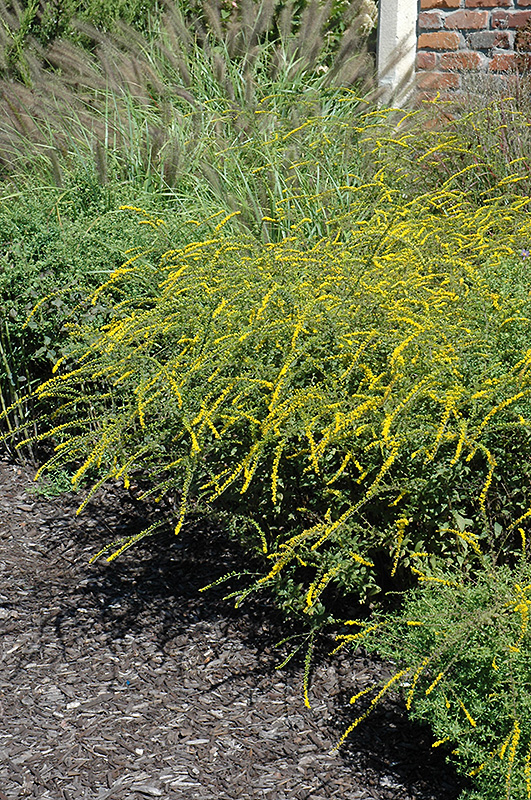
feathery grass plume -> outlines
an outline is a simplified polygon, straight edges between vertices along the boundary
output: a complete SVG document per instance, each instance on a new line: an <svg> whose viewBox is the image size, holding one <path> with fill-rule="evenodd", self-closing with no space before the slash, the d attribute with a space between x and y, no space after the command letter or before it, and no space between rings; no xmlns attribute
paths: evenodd
<svg viewBox="0 0 531 800"><path fill-rule="evenodd" d="M9 41L4 48L4 59L7 71L14 75L26 85L31 87L31 74L25 45L36 17L39 5L39 0L30 0L24 8L12 0L11 5L14 14L7 13L5 17L1 16L4 22L4 30L9 31Z"/></svg>
<svg viewBox="0 0 531 800"><path fill-rule="evenodd" d="M145 37L120 23L113 33L105 33L84 22L75 23L81 36L92 45L90 53L69 43L57 42L40 55L42 66L33 78L34 93L24 98L31 127L23 132L16 119L16 109L6 99L3 104L3 135L10 144L12 169L17 170L17 147L27 155L35 148L31 158L36 176L43 163L38 146L60 146L64 179L86 171L102 176L96 139L107 152L107 180L142 180L182 197L192 194L204 202L204 217L224 206L239 205L247 228L268 239L280 236L281 220L274 226L263 218L275 219L274 198L281 199L290 181L297 187L314 184L313 175L300 182L298 173L319 170L318 184L308 196L321 192L324 173L315 157L309 161L299 155L311 147L315 156L323 159L324 145L336 144L327 160L330 186L347 183L349 168L356 160L355 146L345 127L359 104L353 92L349 110L327 74L310 69L304 49L314 41L296 30L285 42L274 39L281 6L270 1L260 4L247 0L221 37L212 31L205 16L199 22L196 37L187 30L178 5L171 4L153 34ZM168 172L157 154L178 146L188 170L173 172L175 183L168 187L164 180ZM281 167L292 171L282 175L275 150L284 149L283 137L288 135L301 143L293 152L294 161ZM303 30L325 24L325 8L312 18L307 8L301 22ZM325 85L331 88L321 115L306 98L320 94ZM218 172L219 180L204 183L202 166L206 161ZM324 43L319 60L334 58L329 45ZM363 82L357 71L348 78ZM231 37L240 43L232 53ZM276 56L283 50L283 67ZM294 128L301 128L302 135L295 137ZM246 185L242 196L241 187L243 175ZM342 141L337 139L336 132L343 131Z"/></svg>

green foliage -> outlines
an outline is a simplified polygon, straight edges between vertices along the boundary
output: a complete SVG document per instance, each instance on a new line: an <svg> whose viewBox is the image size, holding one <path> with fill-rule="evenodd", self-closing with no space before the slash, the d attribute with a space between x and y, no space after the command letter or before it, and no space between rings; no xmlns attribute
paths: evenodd
<svg viewBox="0 0 531 800"><path fill-rule="evenodd" d="M140 247L87 298L86 308L102 308L98 317L75 320L70 343L53 376L32 393L49 408L30 444L53 438L56 451L37 476L70 475L72 488L85 487L81 510L105 480L137 481L148 495L172 499L177 534L191 509L227 520L257 566L254 573L232 577L237 604L252 592L269 586L283 610L306 618L305 701L309 704L310 658L315 635L324 626L339 626L338 647L364 645L398 661L401 669L370 700L345 735L362 721L390 688L404 686L410 712L430 722L438 739L451 742L463 771L473 774L483 797L525 797L529 775L527 752L531 730L526 699L528 568L521 549L531 512L528 482L522 479L530 459L528 322L531 317L522 251L530 233L522 198L504 193L487 205L473 207L469 193L443 188L408 201L379 175L377 180L348 191L349 211L330 218L324 201L320 206L329 235L309 244L295 218L288 238L266 244L237 232L238 212L215 215L200 227L193 221L179 244L170 230L171 215L130 208L150 237L150 248ZM344 618L349 598L379 600L381 611L370 621ZM418 586L396 611L384 613L386 589L401 590L417 582ZM151 530L107 545L99 554L113 559Z"/></svg>
<svg viewBox="0 0 531 800"><path fill-rule="evenodd" d="M83 44L83 40L76 28L76 21L90 22L101 30L108 31L114 30L122 23L128 24L145 34L161 15L162 5L156 0L120 0L113 2L106 0L88 0L82 3L77 0L44 0L40 3L33 0L24 0L20 4L16 2L9 2L3 7L2 14L5 29L12 38L12 43L6 50L7 69L20 78L20 69L26 65L26 50L31 49L32 41L46 47L62 36Z"/></svg>
<svg viewBox="0 0 531 800"><path fill-rule="evenodd" d="M101 31L113 33L124 24L132 26L138 32L150 36L160 23L160 19L165 9L176 5L189 24L200 22L207 24L214 19L217 28L226 29L241 19L249 19L248 2L224 0L204 3L199 0L183 0L164 2L157 0L122 0L113 3L108 0L88 0L82 3L78 0L44 0L40 3L24 0L21 4L11 1L4 7L3 15L13 38L18 44L18 55L24 60L24 46L30 33L36 41L45 46L51 44L59 38L65 37L74 42L87 45L88 41L79 31L78 22L89 23ZM334 0L327 11L325 31L329 42L339 43L356 8L347 0ZM260 2L256 7L267 10L270 5L277 5L276 16L280 18L281 13L290 18L293 28L298 29L306 9L311 3L306 0L291 2ZM363 18L359 23L366 26L375 20L374 3L370 0L364 0L361 5ZM314 11L326 6L324 2L314 3ZM272 30L278 35L279 24L276 18Z"/></svg>
<svg viewBox="0 0 531 800"><path fill-rule="evenodd" d="M41 382L50 376L53 364L68 351L69 341L67 326L73 319L102 324L104 308L101 304L87 305L86 296L123 262L132 237L136 237L140 250L157 261L165 245L146 225L139 229L129 214L109 208L127 200L130 188L113 187L112 194L95 180L79 179L74 185L58 190L51 187L35 187L32 193L19 193L0 199L0 409L18 402L16 415L8 422L12 425L31 424L36 408L22 399ZM192 226L179 214L170 198L166 198L167 229L173 240L184 243L190 240ZM143 199L148 206L155 198L146 195Z"/></svg>
<svg viewBox="0 0 531 800"><path fill-rule="evenodd" d="M52 499L71 491L71 474L65 470L59 470L52 475L42 478L30 487L29 491L39 497L43 497L47 499Z"/></svg>
<svg viewBox="0 0 531 800"><path fill-rule="evenodd" d="M479 565L473 578L459 573L432 575L432 582L407 594L398 613L377 615L370 625L361 622L357 642L362 642L369 649L377 649L382 656L398 660L406 669L400 677L408 708L414 718L430 723L436 739L434 747L443 746L451 749L451 758L463 773L474 778L475 790L463 792L462 798L489 800L504 798L523 800L531 793L531 700L529 692L530 639L528 628L531 584L526 539L522 532L523 555L521 561L512 569L494 564L478 553Z"/></svg>
<svg viewBox="0 0 531 800"><path fill-rule="evenodd" d="M116 209L125 202L173 209L169 228L174 244L187 241L190 218L214 217L227 204L240 212L234 221L239 230L251 231L266 241L284 236L296 218L310 235L326 233L326 216L316 214L325 203L330 218L341 209L348 210L349 197L336 188L357 181L358 151L353 123L361 105L351 90L335 89L327 74L309 68L335 49L320 36L326 15L313 22L313 51L302 50L303 35L286 28L280 41L268 39L283 9L274 3L256 31L246 28L257 7L246 1L222 31L204 17L194 38L176 6L169 7L160 28L154 24L145 35L128 28L110 35L85 25L83 35L91 40L92 53L75 44L57 40L37 57L22 46L30 32L29 9L6 15L4 28L15 36L6 43L6 53L16 39L21 62L27 67L25 83L5 83L0 116L0 168L9 186L2 210L5 250L3 257L0 388L2 409L10 406L46 375L55 357L64 353L65 325L91 287L120 263L131 237ZM352 52L338 52L336 79L347 66L357 76L360 66L349 67ZM11 424L18 425L32 413L27 405L18 406L18 416ZM24 323L38 298L46 298L27 327ZM311 19L301 6L297 28ZM323 200L313 195L324 188L330 192ZM82 314L92 315L95 309L82 308Z"/></svg>

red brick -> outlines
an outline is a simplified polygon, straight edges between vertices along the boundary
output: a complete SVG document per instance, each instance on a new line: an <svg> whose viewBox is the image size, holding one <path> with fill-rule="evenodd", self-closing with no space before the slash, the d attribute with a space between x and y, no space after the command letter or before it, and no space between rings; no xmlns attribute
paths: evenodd
<svg viewBox="0 0 531 800"><path fill-rule="evenodd" d="M442 9L453 8L459 8L461 4L461 0L421 0L420 7L421 5L421 9L429 9L438 8Z"/></svg>
<svg viewBox="0 0 531 800"><path fill-rule="evenodd" d="M496 72L510 72L515 71L517 66L516 55L515 53L499 53L494 55L489 64L489 70Z"/></svg>
<svg viewBox="0 0 531 800"><path fill-rule="evenodd" d="M494 41L493 46L499 48L511 49L513 44L513 40L514 34L504 30L502 30L497 32Z"/></svg>
<svg viewBox="0 0 531 800"><path fill-rule="evenodd" d="M447 14L444 21L445 28L450 29L483 29L488 28L488 23L489 11L464 11L460 10Z"/></svg>
<svg viewBox="0 0 531 800"><path fill-rule="evenodd" d="M442 17L441 12L435 11L420 12L418 16L418 23L419 29L438 29L442 28Z"/></svg>
<svg viewBox="0 0 531 800"><path fill-rule="evenodd" d="M501 10L492 12L491 17L491 24L493 28L497 29L518 28L524 26L531 17L531 11L523 11L509 12Z"/></svg>
<svg viewBox="0 0 531 800"><path fill-rule="evenodd" d="M418 70L429 70L433 69L436 65L437 59L437 54L432 52L417 52L417 58L416 65Z"/></svg>
<svg viewBox="0 0 531 800"><path fill-rule="evenodd" d="M423 33L418 36L418 49L426 48L436 50L459 50L460 38L458 32L434 32L432 33Z"/></svg>
<svg viewBox="0 0 531 800"><path fill-rule="evenodd" d="M468 8L494 8L502 6L512 6L512 0L465 0L465 6Z"/></svg>
<svg viewBox="0 0 531 800"><path fill-rule="evenodd" d="M460 85L460 79L459 75L451 73L429 72L422 72L417 74L416 78L417 82L417 88L421 90L439 90L457 89Z"/></svg>
<svg viewBox="0 0 531 800"><path fill-rule="evenodd" d="M441 55L440 60L440 69L443 70L453 71L464 70L472 70L480 68L482 65L482 59L479 53L471 51L463 51L456 53L446 53Z"/></svg>
<svg viewBox="0 0 531 800"><path fill-rule="evenodd" d="M514 37L514 33L509 31L499 30L484 30L471 33L468 37L468 45L471 50L490 50L494 47L504 49L512 49L512 45Z"/></svg>

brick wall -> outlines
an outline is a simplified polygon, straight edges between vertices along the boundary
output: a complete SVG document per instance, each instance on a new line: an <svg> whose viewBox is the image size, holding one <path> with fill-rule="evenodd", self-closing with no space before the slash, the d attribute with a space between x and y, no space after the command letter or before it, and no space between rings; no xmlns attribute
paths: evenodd
<svg viewBox="0 0 531 800"><path fill-rule="evenodd" d="M417 43L417 88L424 92L460 90L463 82L463 73L477 71L492 75L506 76L514 72L522 57L515 51L515 37L531 18L531 0L419 0ZM517 49L520 49L520 38L517 38Z"/></svg>

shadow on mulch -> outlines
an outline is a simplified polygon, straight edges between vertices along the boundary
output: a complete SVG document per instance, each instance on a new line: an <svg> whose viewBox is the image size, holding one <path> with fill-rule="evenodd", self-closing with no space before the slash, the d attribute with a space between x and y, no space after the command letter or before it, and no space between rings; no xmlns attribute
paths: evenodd
<svg viewBox="0 0 531 800"><path fill-rule="evenodd" d="M94 564L92 577L81 580L76 601L55 618L56 630L60 639L62 626L71 619L79 623L79 596L100 609L100 619L110 641L132 634L150 624L161 649L172 642L175 636L188 634L191 624L229 621L231 630L237 630L243 641L260 655L256 672L274 679L275 667L283 657L275 645L286 636L301 633L292 624L290 628L266 595L253 596L237 611L232 601L223 599L231 584L214 587L201 594L200 589L226 573L247 571L248 560L238 545L210 525L196 522L187 526L177 539L170 530L162 531L138 544L110 565L102 559ZM408 786L417 800L455 800L467 785L446 762L443 748L433 750L434 739L428 727L408 721L402 701L394 695L375 709L368 719L352 733L340 751L344 762L371 775L371 784L392 792L395 780L397 788ZM146 523L146 506L136 503L124 492L112 488L103 492L102 500L91 503L84 515L91 521L88 526L80 525L76 534L88 557L109 542L140 531L164 510L149 511ZM328 656L330 643L324 640L314 650L314 672L320 667L338 669L340 679L335 693L333 726L329 733L335 741L360 713L349 702L353 677L361 669L377 682L390 666L359 653L345 655L339 667L336 659ZM303 656L294 658L284 669L300 671ZM58 502L72 505L72 499L57 498Z"/></svg>

